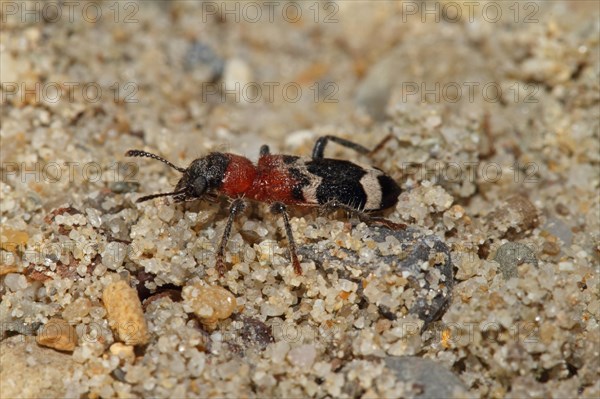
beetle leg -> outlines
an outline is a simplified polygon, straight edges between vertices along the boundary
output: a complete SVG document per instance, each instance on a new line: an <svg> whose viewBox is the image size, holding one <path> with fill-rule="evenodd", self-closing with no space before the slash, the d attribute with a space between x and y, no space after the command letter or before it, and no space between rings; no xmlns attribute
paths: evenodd
<svg viewBox="0 0 600 399"><path fill-rule="evenodd" d="M262 145L260 148L259 155L262 156L270 154L270 150L268 145Z"/></svg>
<svg viewBox="0 0 600 399"><path fill-rule="evenodd" d="M326 212L332 212L341 209L356 217L361 221L371 226L375 225L384 226L392 230L402 230L406 229L406 225L402 223L396 223L389 220L385 218L377 216L373 216L368 213L354 208L336 201L330 201L322 206L322 209Z"/></svg>
<svg viewBox="0 0 600 399"><path fill-rule="evenodd" d="M231 230L235 217L245 209L246 205L242 198L238 198L233 201L230 207L230 211L222 237L218 248L216 262L215 266L217 270L221 276L227 271L224 260L224 251L230 236Z"/></svg>
<svg viewBox="0 0 600 399"><path fill-rule="evenodd" d="M367 154L371 151L365 147L361 145L345 139L335 136L327 135L319 138L315 144L312 154L312 159L320 159L324 158L324 151L328 141L332 141L337 143L341 145L354 150L361 154Z"/></svg>
<svg viewBox="0 0 600 399"><path fill-rule="evenodd" d="M297 252L295 240L294 240L288 214L285 205L279 202L275 202L271 207L271 211L276 214L281 214L283 219L285 229L288 241L288 245L290 256L294 270L298 276L302 274L302 269L299 261L297 256Z"/></svg>
<svg viewBox="0 0 600 399"><path fill-rule="evenodd" d="M361 145L345 139L335 136L331 136L329 135L320 137L313 148L312 158L316 159L320 159L324 158L324 151L329 141L331 141L346 147L352 149L361 154L372 156L381 150L390 140L396 137L390 132L371 150Z"/></svg>

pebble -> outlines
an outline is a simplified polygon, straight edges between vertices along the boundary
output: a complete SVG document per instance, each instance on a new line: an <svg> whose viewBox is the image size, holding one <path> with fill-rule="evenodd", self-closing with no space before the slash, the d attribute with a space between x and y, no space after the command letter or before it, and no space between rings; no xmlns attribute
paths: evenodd
<svg viewBox="0 0 600 399"><path fill-rule="evenodd" d="M543 244L542 248L542 252L548 255L555 256L559 254L560 254L561 250L560 245L557 243L553 241L545 241Z"/></svg>
<svg viewBox="0 0 600 399"><path fill-rule="evenodd" d="M32 212L38 210L42 208L42 200L38 194L35 192L31 191L29 192L28 192L24 201L24 206L27 211Z"/></svg>
<svg viewBox="0 0 600 399"><path fill-rule="evenodd" d="M59 225L72 226L79 226L87 224L87 219L81 214L59 214L55 216L55 223Z"/></svg>
<svg viewBox="0 0 600 399"><path fill-rule="evenodd" d="M263 316L270 317L281 316L285 311L285 307L280 304L274 304L267 302L264 303L260 305L261 313Z"/></svg>
<svg viewBox="0 0 600 399"><path fill-rule="evenodd" d="M20 74L23 70L23 65L16 60L14 56L7 52L3 52L0 58L0 82L15 82L19 80Z"/></svg>
<svg viewBox="0 0 600 399"><path fill-rule="evenodd" d="M467 390L463 382L453 373L438 363L432 360L418 357L408 356L390 357L385 358L386 367L393 371L399 381L401 381L413 387L418 387L420 392L412 397L420 399L435 398L467 397Z"/></svg>
<svg viewBox="0 0 600 399"><path fill-rule="evenodd" d="M264 323L258 319L249 317L243 317L243 326L241 332L241 338L246 347L255 346L262 350L266 348L270 343L274 342L274 340L271 329Z"/></svg>
<svg viewBox="0 0 600 399"><path fill-rule="evenodd" d="M114 241L107 244L104 250L101 255L103 264L110 269L115 270L119 268L122 264L127 254L127 246L123 243L118 242Z"/></svg>
<svg viewBox="0 0 600 399"><path fill-rule="evenodd" d="M143 313L142 305L138 297L136 290L128 285L125 281L120 280L109 285L103 290L102 299L107 312L107 316L110 326L116 334L119 340L129 345L143 345L149 342L148 327Z"/></svg>
<svg viewBox="0 0 600 399"><path fill-rule="evenodd" d="M537 267L538 265L538 261L533 250L526 245L521 243L516 243L511 242L504 244L497 250L495 259L500 265L500 269L505 279L507 280L513 277L518 277L518 265L525 263L531 264Z"/></svg>
<svg viewBox="0 0 600 399"><path fill-rule="evenodd" d="M138 182L116 181L118 182L112 182L109 184L109 188L112 192L120 194L128 193L137 191L140 185Z"/></svg>
<svg viewBox="0 0 600 399"><path fill-rule="evenodd" d="M546 222L542 228L552 235L560 239L565 246L570 246L572 242L573 238L573 233L570 226L561 219L553 216L547 218Z"/></svg>
<svg viewBox="0 0 600 399"><path fill-rule="evenodd" d="M235 311L237 304L235 297L230 291L218 286L209 286L197 284L185 286L182 291L182 296L184 303L184 309L188 312L193 312L207 328L212 329L216 328L217 322L228 318Z"/></svg>
<svg viewBox="0 0 600 399"><path fill-rule="evenodd" d="M573 262L565 261L561 262L560 261L558 265L560 271L574 271L574 266Z"/></svg>
<svg viewBox="0 0 600 399"><path fill-rule="evenodd" d="M93 227L98 228L100 227L102 223L101 214L99 211L93 208L86 208L85 210L88 220L88 221Z"/></svg>
<svg viewBox="0 0 600 399"><path fill-rule="evenodd" d="M163 206L158 214L159 218L163 221L165 222L169 222L173 217L175 212L175 208L172 206Z"/></svg>
<svg viewBox="0 0 600 399"><path fill-rule="evenodd" d="M10 273L15 273L19 271L19 267L13 264L15 262L14 257L14 256L9 255L5 257L5 261L9 264L0 264L0 276L2 276L6 275Z"/></svg>
<svg viewBox="0 0 600 399"><path fill-rule="evenodd" d="M226 63L223 75L223 82L226 90L235 93L239 93L239 101L246 102L249 98L253 98L255 96L250 94L242 95L247 92L244 87L253 82L253 74L251 69L245 61L239 58L232 58ZM234 98L233 94L230 98Z"/></svg>
<svg viewBox="0 0 600 399"><path fill-rule="evenodd" d="M110 353L116 356L127 363L134 363L135 359L134 347L130 345L126 345L118 342L111 345L110 349Z"/></svg>
<svg viewBox="0 0 600 399"><path fill-rule="evenodd" d="M425 122L425 126L429 129L433 129L440 126L442 124L442 120L440 116L438 115L431 115L426 118Z"/></svg>
<svg viewBox="0 0 600 399"><path fill-rule="evenodd" d="M40 345L52 348L61 351L73 351L77 345L77 335L74 327L70 325L67 321L57 318L51 318L38 332L36 339L37 343Z"/></svg>
<svg viewBox="0 0 600 399"><path fill-rule="evenodd" d="M284 340L277 342L270 346L270 351L271 359L272 363L277 364L283 363L285 359L287 354L290 350L290 345Z"/></svg>
<svg viewBox="0 0 600 399"><path fill-rule="evenodd" d="M441 90L435 90L436 85L446 87L438 82L467 82L471 76L476 76L484 81L492 76L486 68L485 59L480 53L470 51L465 40L457 40L451 35L434 35L423 32L411 42L401 42L369 66L367 74L357 86L354 102L363 108L376 120L384 120L389 103L395 102L400 105L407 105L411 103L432 102L441 102L433 95L427 94L427 89L439 94ZM452 52L447 53L444 57L438 57L440 48L453 48ZM463 95L460 100L464 100L468 97ZM437 123L434 119L429 126ZM444 100L444 95L440 95L440 99ZM421 51L414 51L417 47ZM433 58L437 62L430 62ZM453 95L448 94L448 98Z"/></svg>
<svg viewBox="0 0 600 399"><path fill-rule="evenodd" d="M213 81L218 79L223 73L225 63L210 46L202 42L194 41L190 46L185 55L184 60L184 67L188 70L200 75L204 81ZM201 73L198 72L199 69Z"/></svg>
<svg viewBox="0 0 600 399"><path fill-rule="evenodd" d="M290 363L302 369L306 369L311 368L316 358L316 347L312 344L305 344L294 348L290 350L287 354L287 358Z"/></svg>
<svg viewBox="0 0 600 399"><path fill-rule="evenodd" d="M298 130L286 135L284 145L285 143L285 147L295 149L300 147L304 144L315 141L316 135L314 131L310 130Z"/></svg>
<svg viewBox="0 0 600 399"><path fill-rule="evenodd" d="M526 232L531 230L539 224L538 216L536 207L525 197L521 195L509 197L504 204L487 215L486 222L492 231L496 231L499 237L506 237L510 239L521 236Z"/></svg>
<svg viewBox="0 0 600 399"><path fill-rule="evenodd" d="M27 243L29 236L27 232L23 231L16 230L9 227L3 227L2 228L0 240L0 248L10 252L15 252Z"/></svg>
<svg viewBox="0 0 600 399"><path fill-rule="evenodd" d="M9 289L14 292L27 287L27 280L25 276L20 274L14 273L8 273L4 279L4 285Z"/></svg>
<svg viewBox="0 0 600 399"><path fill-rule="evenodd" d="M81 297L66 306L62 313L62 316L66 321L71 322L80 321L84 317L88 315L92 307L91 301L87 298Z"/></svg>

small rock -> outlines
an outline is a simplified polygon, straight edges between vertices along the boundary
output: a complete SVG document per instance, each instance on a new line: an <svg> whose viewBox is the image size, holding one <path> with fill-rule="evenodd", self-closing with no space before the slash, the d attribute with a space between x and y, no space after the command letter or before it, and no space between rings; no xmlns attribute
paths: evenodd
<svg viewBox="0 0 600 399"><path fill-rule="evenodd" d="M558 266L560 271L566 271L570 272L574 271L574 266L573 262L565 261L561 261L563 262L559 262Z"/></svg>
<svg viewBox="0 0 600 399"><path fill-rule="evenodd" d="M433 186L426 189L423 194L423 199L424 203L430 206L437 212L445 211L451 206L453 201L453 197L449 194L440 186Z"/></svg>
<svg viewBox="0 0 600 399"><path fill-rule="evenodd" d="M546 222L542 228L549 233L554 236L561 240L565 246L570 246L572 242L573 238L573 233L570 226L561 219L553 216L547 218Z"/></svg>
<svg viewBox="0 0 600 399"><path fill-rule="evenodd" d="M0 264L0 276L3 276L12 273L16 273L19 271L19 267L15 265L11 264L6 265L4 264ZM5 284L6 286L6 281Z"/></svg>
<svg viewBox="0 0 600 399"><path fill-rule="evenodd" d="M20 80L22 80L23 66L24 60L20 62L13 56L7 51L3 51L0 60L0 82L5 83L15 83Z"/></svg>
<svg viewBox="0 0 600 399"><path fill-rule="evenodd" d="M175 213L174 207L170 206L160 207L160 213L159 211L158 216L162 221L167 222L171 221Z"/></svg>
<svg viewBox="0 0 600 399"><path fill-rule="evenodd" d="M286 135L284 144L286 148L294 148L294 149L298 148L304 144L308 142L313 142L316 135L314 131L310 130L299 130L293 132Z"/></svg>
<svg viewBox="0 0 600 399"><path fill-rule="evenodd" d="M250 98L254 98L254 93L250 94L245 87L253 81L253 76L252 71L249 66L244 60L237 58L233 58L228 60L225 66L223 77L223 82L225 91L240 94L236 94L240 102L245 103Z"/></svg>
<svg viewBox="0 0 600 399"><path fill-rule="evenodd" d="M109 189L114 193L122 194L125 193L134 192L138 189L140 185L138 182L117 181L115 182L111 182L109 185Z"/></svg>
<svg viewBox="0 0 600 399"><path fill-rule="evenodd" d="M537 210L533 204L525 197L521 195L517 195L507 199L506 203L502 206L488 214L486 218L486 224L501 238L505 237L512 239L523 236L525 232L529 231L538 226L539 222L538 217Z"/></svg>
<svg viewBox="0 0 600 399"><path fill-rule="evenodd" d="M440 116L438 115L431 115L426 118L425 122L425 126L429 129L433 129L440 126L442 124L442 120Z"/></svg>
<svg viewBox="0 0 600 399"><path fill-rule="evenodd" d="M26 194L23 205L25 209L29 212L32 212L38 210L42 208L42 200L38 194L35 192L31 191Z"/></svg>
<svg viewBox="0 0 600 399"><path fill-rule="evenodd" d="M285 311L285 307L283 303L278 304L274 304L269 302L264 302L266 303L261 304L260 311L261 311L261 315L268 317L274 317L283 315Z"/></svg>
<svg viewBox="0 0 600 399"><path fill-rule="evenodd" d="M195 41L190 46L185 55L184 62L184 68L200 78L203 81L209 82L216 81L223 73L224 67L224 63L223 59L219 57L213 49L206 44L201 42Z"/></svg>
<svg viewBox="0 0 600 399"><path fill-rule="evenodd" d="M101 213L97 210L93 208L86 208L85 210L88 220L88 221L94 228L98 228L102 225Z"/></svg>
<svg viewBox="0 0 600 399"><path fill-rule="evenodd" d="M102 299L107 312L107 316L109 324L117 336L119 340L129 345L142 345L147 343L149 339L147 324L143 314L142 305L137 295L137 291L129 286L125 281L121 280L112 283L104 289Z"/></svg>
<svg viewBox="0 0 600 399"><path fill-rule="evenodd" d="M414 396L410 396L418 399L439 398L466 397L468 392L466 387L458 377L441 365L432 360L409 356L403 356L401 357L387 357L385 360L386 367L393 371L399 381L405 382L410 387L418 387L419 392Z"/></svg>
<svg viewBox="0 0 600 399"><path fill-rule="evenodd" d="M196 284L183 287L182 296L184 303L184 310L192 312L198 316L203 324L211 330L215 328L218 321L228 318L235 311L237 304L236 299L232 293L221 287L217 286L207 286Z"/></svg>
<svg viewBox="0 0 600 399"><path fill-rule="evenodd" d="M108 268L114 270L118 269L122 265L125 258L127 254L127 246L123 243L114 241L108 243L105 248L101 255L102 259L102 263Z"/></svg>
<svg viewBox="0 0 600 399"><path fill-rule="evenodd" d="M500 269L504 278L508 280L513 277L518 277L518 273L517 266L524 263L528 263L538 267L538 262L534 252L526 244L509 242L510 243L503 244L497 251L495 259L500 265Z"/></svg>
<svg viewBox="0 0 600 399"><path fill-rule="evenodd" d="M73 351L77 345L77 335L74 327L70 325L67 321L57 318L51 318L38 332L36 340L39 345L49 347L61 351Z"/></svg>
<svg viewBox="0 0 600 399"><path fill-rule="evenodd" d="M87 298L81 297L66 306L62 313L62 316L66 321L71 322L79 321L82 318L88 315L90 311L92 306L91 301Z"/></svg>
<svg viewBox="0 0 600 399"><path fill-rule="evenodd" d="M135 360L134 346L126 345L118 342L111 345L110 349L110 353L116 356L120 359L125 361L127 363L133 363Z"/></svg>
<svg viewBox="0 0 600 399"><path fill-rule="evenodd" d="M4 281L4 285L10 290L14 292L23 289L27 287L27 280L25 276L21 274L13 273L7 273Z"/></svg>
<svg viewBox="0 0 600 399"><path fill-rule="evenodd" d="M270 343L275 342L270 328L261 321L255 318L249 317L244 317L243 320L244 324L242 328L241 335L242 340L246 346L256 346L262 350L266 348Z"/></svg>
<svg viewBox="0 0 600 399"><path fill-rule="evenodd" d="M27 232L23 231L15 230L11 228L3 226L1 230L0 242L0 246L3 250L11 252L15 252L20 249L28 242L29 236Z"/></svg>
<svg viewBox="0 0 600 399"><path fill-rule="evenodd" d="M284 340L277 342L270 346L270 356L272 364L281 364L285 360L286 356L290 349L290 345Z"/></svg>
<svg viewBox="0 0 600 399"><path fill-rule="evenodd" d="M316 347L312 344L305 344L292 349L287 353L287 357L290 363L300 368L305 370L313 366L316 356Z"/></svg>
<svg viewBox="0 0 600 399"><path fill-rule="evenodd" d="M555 256L559 254L560 254L561 248L560 250L560 246L557 242L553 241L545 241L543 244L542 249L543 253L548 255Z"/></svg>

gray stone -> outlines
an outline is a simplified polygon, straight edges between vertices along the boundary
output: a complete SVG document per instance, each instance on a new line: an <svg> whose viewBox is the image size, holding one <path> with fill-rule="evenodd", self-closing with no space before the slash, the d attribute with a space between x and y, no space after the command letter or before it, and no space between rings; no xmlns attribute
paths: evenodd
<svg viewBox="0 0 600 399"><path fill-rule="evenodd" d="M189 71L196 71L201 70L206 81L210 82L218 80L223 73L225 65L224 60L208 45L202 42L196 41L190 45L184 59L184 68Z"/></svg>
<svg viewBox="0 0 600 399"><path fill-rule="evenodd" d="M500 269L505 279L509 279L513 277L518 277L518 272L517 268L520 264L527 263L531 264L537 267L538 265L538 261L533 250L526 245L521 243L517 243L509 242L510 243L503 244L497 251L495 259L500 265Z"/></svg>
<svg viewBox="0 0 600 399"><path fill-rule="evenodd" d="M387 357L385 361L387 368L393 371L399 380L409 384L420 392L414 396L414 398L423 399L436 398L468 397L468 391L464 384L454 373L432 360L409 356L401 357Z"/></svg>
<svg viewBox="0 0 600 399"><path fill-rule="evenodd" d="M325 251L320 250L316 244L305 245L299 248L298 252L306 259L310 259L322 264L324 260L332 261L333 260L340 261L344 264L353 265L359 264L363 268L375 270L383 262L391 265L400 274L407 271L409 287L414 289L415 294L414 303L409 309L409 313L415 315L424 322L423 329L432 322L440 318L450 301L453 285L453 269L449 247L436 236L430 235L422 235L418 230L412 229L394 231L386 228L373 227L371 237L375 242L384 242L387 236L394 236L401 244L403 257L393 255L377 256L370 262L363 262L356 251L342 249L348 256L341 260L334 256L329 250ZM430 282L435 279L434 270L440 271L442 281L436 289L432 288ZM444 261L443 263L434 265L423 270L422 265L437 258Z"/></svg>

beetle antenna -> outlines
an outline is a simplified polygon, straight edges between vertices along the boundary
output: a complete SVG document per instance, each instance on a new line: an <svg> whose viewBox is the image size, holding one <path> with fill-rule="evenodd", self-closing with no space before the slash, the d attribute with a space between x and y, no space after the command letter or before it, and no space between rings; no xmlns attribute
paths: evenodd
<svg viewBox="0 0 600 399"><path fill-rule="evenodd" d="M183 190L175 191L174 192L160 193L150 195L141 197L136 200L136 203L139 203L147 201L155 198L167 196L173 196L182 194L186 193L186 189Z"/></svg>
<svg viewBox="0 0 600 399"><path fill-rule="evenodd" d="M175 165L166 159L154 154L145 151L139 150L130 150L126 152L125 156L134 157L146 157L158 160L179 171L180 172L184 173L186 169L184 168L179 167Z"/></svg>

